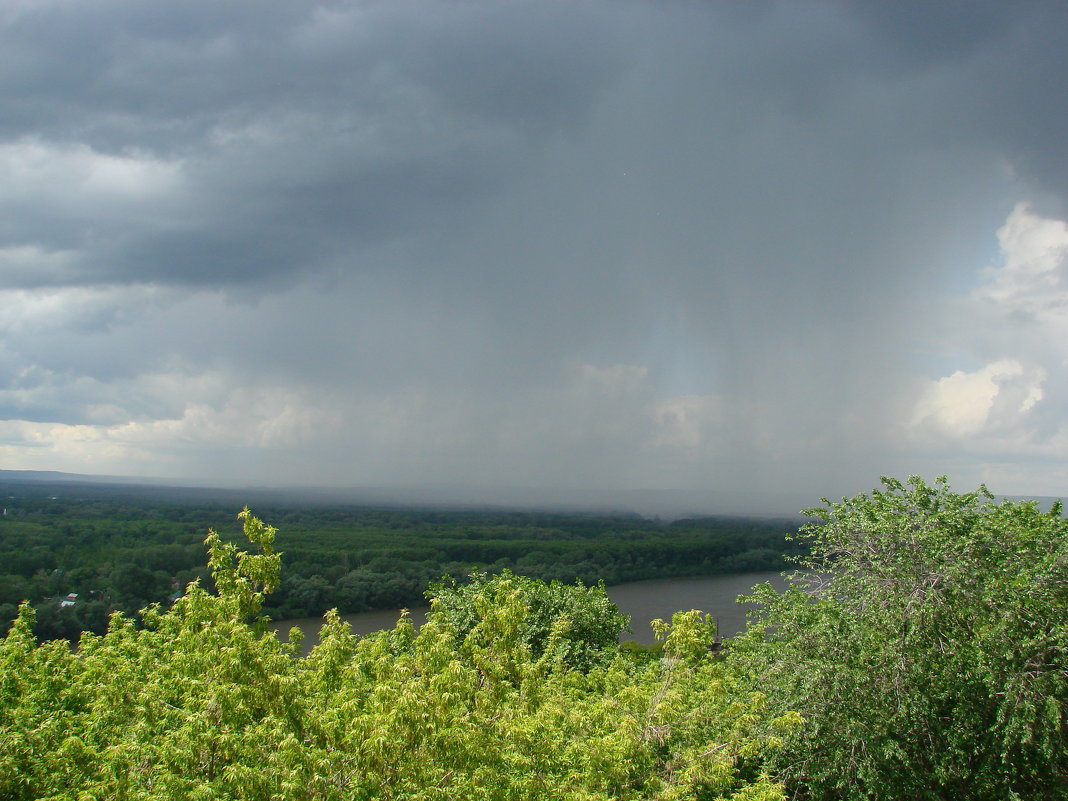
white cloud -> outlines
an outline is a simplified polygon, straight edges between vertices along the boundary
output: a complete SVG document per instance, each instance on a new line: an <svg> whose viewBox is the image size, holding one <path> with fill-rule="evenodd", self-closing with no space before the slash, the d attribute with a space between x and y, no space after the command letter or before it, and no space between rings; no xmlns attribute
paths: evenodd
<svg viewBox="0 0 1068 801"><path fill-rule="evenodd" d="M134 474L150 463L154 468L146 475L167 475L167 459L157 459L146 451L137 452L123 443L110 440L106 429L98 426L32 422L23 420L2 420L0 424L0 458L4 464L24 469L60 470L99 474Z"/></svg>
<svg viewBox="0 0 1068 801"><path fill-rule="evenodd" d="M944 433L956 437L970 437L991 428L1012 429L1024 424L1026 416L1044 396L1042 385L1047 376L1043 368L1032 366L1028 368L1016 360L1004 360L993 363L973 372L958 371L931 383L917 407L913 421L914 425L931 424Z"/></svg>
<svg viewBox="0 0 1068 801"><path fill-rule="evenodd" d="M65 287L0 290L0 306L5 311L0 317L0 336L26 341L52 333L78 332L105 327L119 321L131 321L153 307L169 304L176 299L174 294L151 286L131 286ZM33 254L40 253L35 247L7 249ZM67 259L54 256L55 260L61 262Z"/></svg>
<svg viewBox="0 0 1068 801"><path fill-rule="evenodd" d="M1065 494L1063 457L1068 447L1068 372L1068 226L1063 221L1041 217L1025 203L1017 204L997 233L1001 254L1000 263L981 272L984 283L956 306L947 343L962 358L983 365L974 369L961 369L927 382L913 409L908 444L924 451L940 473L955 465L999 491Z"/></svg>
<svg viewBox="0 0 1068 801"><path fill-rule="evenodd" d="M165 161L147 154L136 152L120 155L97 152L86 144L57 144L34 138L25 138L14 142L0 143L0 202L46 200L53 206L94 210L94 204L122 205L125 209L135 208L136 204L164 197L181 186L181 161Z"/></svg>
<svg viewBox="0 0 1068 801"><path fill-rule="evenodd" d="M0 458L21 467L98 473L133 472L153 476L185 475L190 458L198 462L205 477L232 477L233 464L258 451L268 463L276 463L280 453L310 445L322 445L338 420L304 394L279 387L247 387L225 389L230 380L218 375L163 374L142 378L135 387L141 395L156 390L160 404L177 394L180 404L174 416L132 420L129 410L117 407L109 410L120 422L72 424L60 422L0 421ZM247 465L246 475L256 475L256 464ZM299 480L299 475L290 474L290 480Z"/></svg>
<svg viewBox="0 0 1068 801"><path fill-rule="evenodd" d="M1044 218L1032 212L1028 204L1020 203L1013 210L1004 224L997 232L1003 258L1003 265L986 270L989 283L977 292L977 297L993 304L1005 315L1019 315L1051 328L1046 333L1068 333L1068 225L1064 221Z"/></svg>

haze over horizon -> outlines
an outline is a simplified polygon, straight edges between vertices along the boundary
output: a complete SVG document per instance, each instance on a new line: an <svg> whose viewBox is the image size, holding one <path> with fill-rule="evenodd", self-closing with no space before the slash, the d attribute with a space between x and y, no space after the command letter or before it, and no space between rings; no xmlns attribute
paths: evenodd
<svg viewBox="0 0 1068 801"><path fill-rule="evenodd" d="M875 487L881 474L947 474L961 491L985 482L996 494L1068 496L1068 20L1063 3L776 2L369 2L13 0L0 9L0 66L5 110L0 127L0 468L244 484L509 488L609 495L632 490L841 496Z"/></svg>

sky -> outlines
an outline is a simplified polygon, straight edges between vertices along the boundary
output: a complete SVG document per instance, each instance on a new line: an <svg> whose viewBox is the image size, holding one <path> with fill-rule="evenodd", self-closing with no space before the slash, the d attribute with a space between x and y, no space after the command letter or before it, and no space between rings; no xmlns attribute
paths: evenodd
<svg viewBox="0 0 1068 801"><path fill-rule="evenodd" d="M236 484L461 487L489 502L506 487L576 495L651 489L707 493L776 492L835 497L873 488L881 475L948 475L955 489L1068 496L1068 12L1062 2L820 2L576 0L323 0L5 0L0 14L0 467Z"/></svg>

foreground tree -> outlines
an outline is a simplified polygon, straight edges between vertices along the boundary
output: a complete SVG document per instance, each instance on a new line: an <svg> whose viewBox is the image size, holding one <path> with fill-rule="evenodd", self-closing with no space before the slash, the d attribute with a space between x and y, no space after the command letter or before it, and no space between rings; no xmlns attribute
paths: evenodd
<svg viewBox="0 0 1068 801"><path fill-rule="evenodd" d="M728 659L740 674L770 694L774 708L798 710L807 723L793 731L774 764L798 796L821 799L1002 799L1063 798L1068 796L1068 527L1059 504L1045 513L1034 503L996 502L985 488L966 494L953 493L944 477L931 486L914 476L905 484L884 477L884 489L805 512L817 521L800 530L812 548L790 588L780 595L769 584L757 588L752 599L761 605L747 634L732 643Z"/></svg>
<svg viewBox="0 0 1068 801"><path fill-rule="evenodd" d="M763 694L738 692L731 678L710 654L714 626L698 612L677 613L671 625L660 624L665 660L639 661L614 653L575 670L568 660L587 651L573 648L576 615L557 614L536 648L530 634L541 629L540 588L512 576L485 582L469 600L479 619L460 639L444 602L418 632L405 617L393 629L359 639L331 612L318 645L307 658L299 657L299 638L282 643L256 619L265 594L278 584L280 561L273 549L274 531L246 512L241 517L255 553L243 552L210 534L207 541L216 595L192 583L172 609L146 609L144 630L116 613L105 636L83 635L76 653L63 640L36 645L32 609L26 604L0 648L0 797L7 799L331 799L583 799L734 799L752 801L782 800L782 788L761 773L738 771L775 743L763 734L795 725L795 716L769 719Z"/></svg>

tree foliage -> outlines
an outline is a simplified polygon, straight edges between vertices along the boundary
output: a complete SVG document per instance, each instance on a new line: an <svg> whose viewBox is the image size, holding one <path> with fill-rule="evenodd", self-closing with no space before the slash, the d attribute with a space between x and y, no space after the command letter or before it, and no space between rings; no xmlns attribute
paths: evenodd
<svg viewBox="0 0 1068 801"><path fill-rule="evenodd" d="M766 584L752 598L762 605L748 634L732 644L729 658L737 670L771 695L773 709L800 711L807 724L793 731L775 763L796 793L817 799L971 799L1064 798L1068 792L1068 526L1059 504L1045 513L1033 502L996 502L985 488L967 494L953 494L944 476L931 485L914 476L906 484L884 477L882 489L805 512L816 521L800 531L812 548L791 588L780 594Z"/></svg>
<svg viewBox="0 0 1068 801"><path fill-rule="evenodd" d="M83 634L76 652L64 641L36 643L33 609L26 603L0 648L0 797L7 799L436 799L738 799L766 801L782 798L782 788L764 775L738 770L774 744L768 732L794 725L793 717L771 718L763 694L740 692L710 651L713 624L698 612L678 613L670 625L662 625L664 660L633 660L614 652L579 672L568 663L577 652L568 645L574 619L562 614L532 621L539 606L530 599L562 593L559 587L543 591L513 576L484 581L470 599L479 619L459 644L446 601L418 632L404 616L394 629L357 639L333 611L327 614L319 645L301 659L298 631L283 643L260 623L250 621L279 577L280 557L273 549L274 531L246 512L242 519L254 552L241 551L211 533L206 541L215 592L192 582L174 606L145 609L143 628L115 612L105 635ZM531 636L551 617L547 635L536 649Z"/></svg>
<svg viewBox="0 0 1068 801"><path fill-rule="evenodd" d="M522 628L519 634L522 647L529 648L534 659L541 658L551 644L558 651L554 654L570 667L582 670L607 663L614 654L619 635L629 627L629 620L609 598L603 582L588 588L579 582L568 586L556 580L548 583L506 571L494 576L475 570L465 584L449 579L432 584L426 593L432 605L428 619L453 633L457 645L463 647L469 638L474 644L488 637L489 619L514 598L524 609Z"/></svg>

